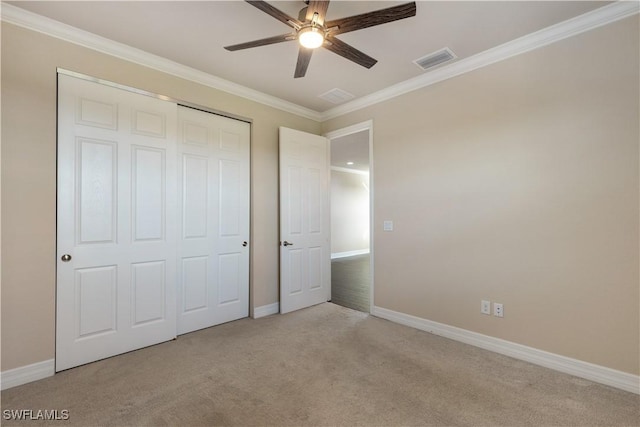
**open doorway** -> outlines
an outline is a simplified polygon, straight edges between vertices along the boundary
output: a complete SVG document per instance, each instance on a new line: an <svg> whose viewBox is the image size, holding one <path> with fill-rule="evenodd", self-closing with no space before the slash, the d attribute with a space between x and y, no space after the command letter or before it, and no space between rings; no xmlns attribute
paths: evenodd
<svg viewBox="0 0 640 427"><path fill-rule="evenodd" d="M371 184L370 175L371 171L370 156L371 132L370 126L361 126L358 128L338 131L329 135L331 146L331 298L333 303L368 313L372 304L371 219Z"/></svg>

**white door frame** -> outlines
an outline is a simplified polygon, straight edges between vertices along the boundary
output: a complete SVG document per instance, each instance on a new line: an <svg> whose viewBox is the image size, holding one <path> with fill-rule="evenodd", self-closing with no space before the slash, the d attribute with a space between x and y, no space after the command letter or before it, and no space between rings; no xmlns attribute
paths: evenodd
<svg viewBox="0 0 640 427"><path fill-rule="evenodd" d="M363 131L368 131L369 139L369 222L370 268L370 303L369 312L373 313L374 303L374 250L374 180L373 133L373 120L369 120L329 132L323 135L330 140L329 149L331 149L331 140L339 138Z"/></svg>

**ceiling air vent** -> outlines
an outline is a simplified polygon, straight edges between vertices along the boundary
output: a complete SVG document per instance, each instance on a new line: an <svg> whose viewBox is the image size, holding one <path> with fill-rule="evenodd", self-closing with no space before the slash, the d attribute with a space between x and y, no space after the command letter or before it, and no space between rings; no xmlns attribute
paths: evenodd
<svg viewBox="0 0 640 427"><path fill-rule="evenodd" d="M413 61L415 64L423 70L427 70L457 58L457 56L448 48L444 48L442 49Z"/></svg>
<svg viewBox="0 0 640 427"><path fill-rule="evenodd" d="M325 100L334 104L340 104L352 99L356 96L339 88L335 88L318 96Z"/></svg>

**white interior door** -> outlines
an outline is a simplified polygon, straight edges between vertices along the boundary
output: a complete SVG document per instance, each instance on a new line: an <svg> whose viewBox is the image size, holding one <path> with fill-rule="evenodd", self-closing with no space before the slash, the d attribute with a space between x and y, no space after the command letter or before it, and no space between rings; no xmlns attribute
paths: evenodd
<svg viewBox="0 0 640 427"><path fill-rule="evenodd" d="M180 227L178 273L178 334L184 333L249 316L249 179L250 125L244 122L180 106L178 146L179 156L179 196L180 204L179 221Z"/></svg>
<svg viewBox="0 0 640 427"><path fill-rule="evenodd" d="M177 104L64 75L59 75L58 120L58 186L56 372L65 369L171 339L176 336L176 301L175 297L176 253L176 148Z"/></svg>
<svg viewBox="0 0 640 427"><path fill-rule="evenodd" d="M327 138L281 127L279 132L280 184L280 231L281 235L280 250L280 312L285 313L324 302L330 299L330 234L329 191L329 142Z"/></svg>

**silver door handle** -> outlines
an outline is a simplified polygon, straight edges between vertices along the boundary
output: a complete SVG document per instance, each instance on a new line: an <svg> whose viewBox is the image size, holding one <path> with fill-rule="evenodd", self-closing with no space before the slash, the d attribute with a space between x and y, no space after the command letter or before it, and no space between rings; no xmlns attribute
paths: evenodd
<svg viewBox="0 0 640 427"><path fill-rule="evenodd" d="M72 256L68 254L64 254L63 256L62 254L61 260L64 262L69 262L72 258Z"/></svg>
<svg viewBox="0 0 640 427"><path fill-rule="evenodd" d="M292 246L293 244L294 243L290 243L285 240L283 244L285 247L288 246Z"/></svg>

